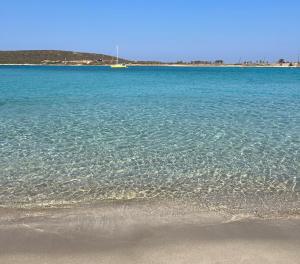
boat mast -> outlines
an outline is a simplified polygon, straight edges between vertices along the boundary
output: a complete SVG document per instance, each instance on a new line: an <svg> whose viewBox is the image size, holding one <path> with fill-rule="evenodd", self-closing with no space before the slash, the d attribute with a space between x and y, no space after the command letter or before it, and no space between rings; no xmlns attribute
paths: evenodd
<svg viewBox="0 0 300 264"><path fill-rule="evenodd" d="M117 52L117 65L118 63L118 59L119 49L118 45L116 46Z"/></svg>

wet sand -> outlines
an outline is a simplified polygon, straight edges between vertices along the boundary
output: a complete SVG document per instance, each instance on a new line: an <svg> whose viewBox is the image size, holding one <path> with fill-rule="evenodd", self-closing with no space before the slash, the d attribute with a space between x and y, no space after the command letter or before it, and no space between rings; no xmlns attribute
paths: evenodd
<svg viewBox="0 0 300 264"><path fill-rule="evenodd" d="M140 203L134 204L110 204L98 206L87 206L78 208L21 210L13 209L0 209L0 263L10 264L25 263L65 263L177 263L290 263L299 263L300 255L300 216L288 216L265 218L259 218L248 215L233 215L217 212L210 212L191 206L168 204L161 205Z"/></svg>

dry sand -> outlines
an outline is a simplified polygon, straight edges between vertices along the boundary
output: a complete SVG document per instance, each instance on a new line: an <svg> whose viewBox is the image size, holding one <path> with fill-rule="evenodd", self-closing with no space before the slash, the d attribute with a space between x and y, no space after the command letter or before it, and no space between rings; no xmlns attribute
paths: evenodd
<svg viewBox="0 0 300 264"><path fill-rule="evenodd" d="M80 264L99 263L221 263L269 263L300 264L300 218L296 216L264 219L241 215L234 216L220 213L203 211L196 207L171 204L158 205L152 204L132 204L111 204L99 206L67 209L54 209L24 210L0 209L0 264L72 263Z"/></svg>

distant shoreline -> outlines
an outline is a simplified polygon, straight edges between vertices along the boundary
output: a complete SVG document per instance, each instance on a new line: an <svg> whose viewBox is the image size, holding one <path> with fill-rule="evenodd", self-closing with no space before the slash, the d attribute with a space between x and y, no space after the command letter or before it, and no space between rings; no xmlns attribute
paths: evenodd
<svg viewBox="0 0 300 264"><path fill-rule="evenodd" d="M267 65L250 65L232 64L214 65L196 64L192 65L184 64L127 64L127 66L132 67L180 67L201 68L300 68L300 65L292 65L294 66L284 65L273 64ZM78 64L72 64L74 65L68 64L31 64L27 63L29 64L0 64L0 66L52 66L73 67L83 66L96 67L109 67L113 64L102 65L98 65Z"/></svg>
<svg viewBox="0 0 300 264"><path fill-rule="evenodd" d="M183 61L179 60L177 61L167 62L152 60L132 60L121 58L109 55L85 52L57 50L19 50L15 51L0 51L0 65L14 65L45 66L109 66L115 64L116 62L125 64L129 66L140 66L182 67L257 67L264 67L262 68L279 67L285 68L292 67L300 67L300 61L287 61L282 58L275 62L269 62L264 60L250 61L240 61L232 63L226 63L223 59L213 60L199 60Z"/></svg>

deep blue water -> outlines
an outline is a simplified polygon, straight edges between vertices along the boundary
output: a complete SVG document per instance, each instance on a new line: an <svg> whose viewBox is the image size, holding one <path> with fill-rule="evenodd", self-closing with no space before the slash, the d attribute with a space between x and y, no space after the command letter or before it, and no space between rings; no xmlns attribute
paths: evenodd
<svg viewBox="0 0 300 264"><path fill-rule="evenodd" d="M299 201L300 183L300 68L216 68L146 67L135 67L119 70L104 67L0 66L0 204L29 203L51 203L88 201L114 199L148 198L165 199L190 199L208 204L229 204L243 198L246 202L254 200L283 202Z"/></svg>

